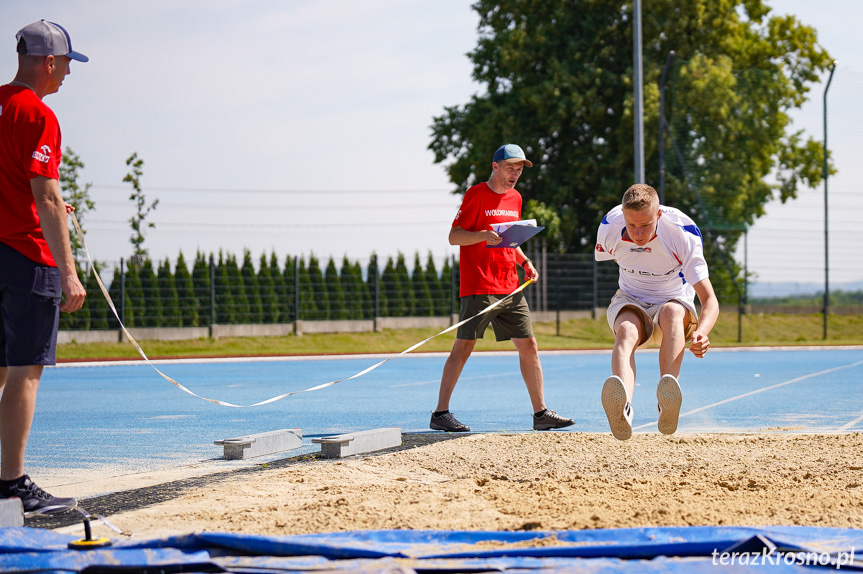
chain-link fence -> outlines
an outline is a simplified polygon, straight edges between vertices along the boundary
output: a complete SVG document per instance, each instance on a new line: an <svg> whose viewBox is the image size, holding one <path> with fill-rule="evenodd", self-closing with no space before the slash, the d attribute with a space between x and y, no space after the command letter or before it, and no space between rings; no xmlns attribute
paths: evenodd
<svg viewBox="0 0 863 574"><path fill-rule="evenodd" d="M99 272L121 319L127 327L205 327L210 325L290 323L296 321L373 319L377 317L447 317L458 313L458 260L446 259L439 270L431 257L422 266L417 255L410 269L401 255L384 262L373 257L366 266L344 259L339 266L331 259L324 268L315 257L264 258L254 267L248 258L240 266L233 256L199 256L189 270L182 261L172 267L168 262L156 265L146 259L132 264L127 261L98 265ZM549 254L539 246L534 252L527 251L541 273L542 281L526 291L531 308L538 311L592 310L605 305L617 287L617 267L612 264L595 262L590 254ZM61 330L115 330L119 326L91 273L85 281L88 293L84 307L76 313L61 315Z"/></svg>

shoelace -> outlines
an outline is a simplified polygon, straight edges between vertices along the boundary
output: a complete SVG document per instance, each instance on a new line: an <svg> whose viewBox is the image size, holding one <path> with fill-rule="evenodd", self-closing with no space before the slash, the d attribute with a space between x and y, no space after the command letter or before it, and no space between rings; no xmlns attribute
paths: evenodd
<svg viewBox="0 0 863 574"><path fill-rule="evenodd" d="M45 500L49 500L54 497L42 489L35 483L31 480L28 479L23 487L18 487L27 491L34 496Z"/></svg>

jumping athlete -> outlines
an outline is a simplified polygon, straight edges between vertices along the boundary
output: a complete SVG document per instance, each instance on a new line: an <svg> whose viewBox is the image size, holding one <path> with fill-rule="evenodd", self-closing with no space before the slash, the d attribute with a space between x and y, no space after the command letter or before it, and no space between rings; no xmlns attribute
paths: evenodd
<svg viewBox="0 0 863 574"><path fill-rule="evenodd" d="M708 335L719 317L719 304L708 276L708 267L703 254L702 235L693 220L677 209L660 205L656 191L648 185L635 184L626 191L621 204L606 214L599 227L595 252L596 260L615 260L619 266L619 288L607 309L607 319L615 338L612 356L612 375L604 382L601 399L613 436L623 441L631 437L633 415L632 402L636 376L635 349L658 343L661 376L656 391L659 412L658 427L663 434L673 434L677 428L682 395L678 380L686 343L691 341L690 350L697 358L703 358L710 346ZM696 293L702 306L702 314L699 320L694 302Z"/></svg>

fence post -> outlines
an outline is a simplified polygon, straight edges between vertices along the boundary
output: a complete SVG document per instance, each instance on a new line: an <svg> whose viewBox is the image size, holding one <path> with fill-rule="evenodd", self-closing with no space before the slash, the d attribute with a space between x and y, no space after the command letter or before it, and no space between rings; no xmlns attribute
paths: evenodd
<svg viewBox="0 0 863 574"><path fill-rule="evenodd" d="M556 305L556 335L560 338L560 326L561 304L561 289L560 285L561 281L561 272L559 267L555 274L555 283Z"/></svg>
<svg viewBox="0 0 863 574"><path fill-rule="evenodd" d="M454 254L450 257L452 258L450 282L450 325L455 324L454 318L455 314L455 302L458 294L456 280L456 259Z"/></svg>
<svg viewBox="0 0 863 574"><path fill-rule="evenodd" d="M215 286L215 266L213 254L210 254L209 263L210 286L209 293L210 302L209 309L210 313L209 328L209 334L210 338L215 338L216 309Z"/></svg>
<svg viewBox="0 0 863 574"><path fill-rule="evenodd" d="M294 282L294 311L293 315L294 335L299 335L298 326L300 318L300 292L299 269L299 263L300 259L298 255L295 259Z"/></svg>
<svg viewBox="0 0 863 574"><path fill-rule="evenodd" d="M373 332L379 332L380 302L380 273L379 271L377 255L375 254L373 260L374 264L372 268L374 273L374 298L373 321Z"/></svg>
<svg viewBox="0 0 863 574"><path fill-rule="evenodd" d="M544 276L548 273L547 258L547 246L546 237L541 237L541 255L542 273ZM544 280L541 285L543 302L543 311L548 311L548 283Z"/></svg>
<svg viewBox="0 0 863 574"><path fill-rule="evenodd" d="M126 324L125 309L125 262L122 257L120 260L120 307L119 316L120 322L124 325ZM123 331L121 326L118 330L118 341L123 343Z"/></svg>

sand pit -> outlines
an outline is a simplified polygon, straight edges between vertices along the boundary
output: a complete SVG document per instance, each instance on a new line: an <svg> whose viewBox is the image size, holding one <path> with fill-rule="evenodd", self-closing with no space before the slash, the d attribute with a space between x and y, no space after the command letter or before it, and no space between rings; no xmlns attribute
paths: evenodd
<svg viewBox="0 0 863 574"><path fill-rule="evenodd" d="M863 528L863 434L681 434L669 438L656 434L636 434L630 441L618 442L608 434L548 433L470 435L396 453L331 461L317 461L280 468L263 468L186 490L173 500L109 516L112 522L138 539L204 531L277 535L370 529L549 530L692 525L798 525ZM94 526L94 534L118 537L100 523ZM78 532L81 527L63 527L61 531Z"/></svg>

